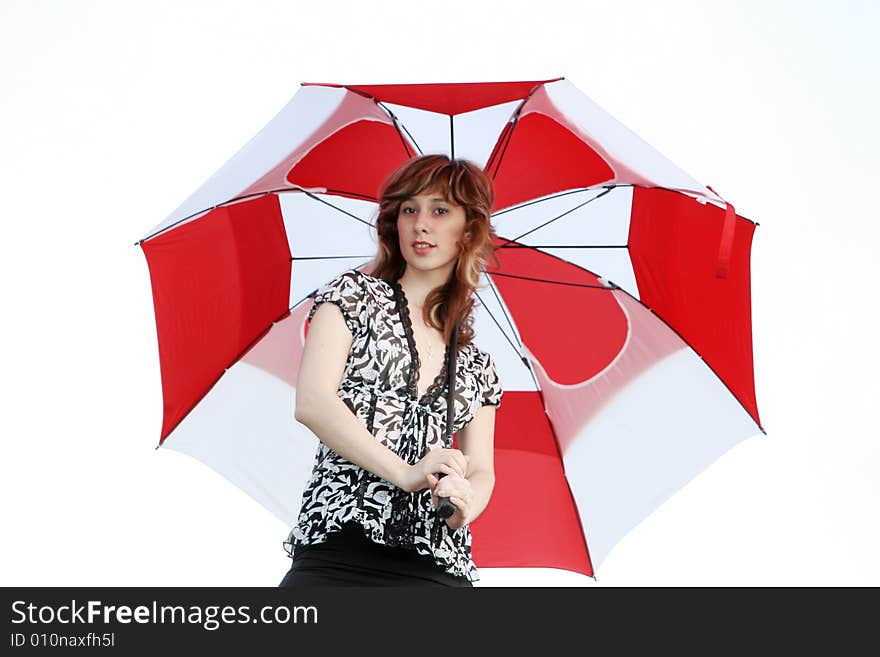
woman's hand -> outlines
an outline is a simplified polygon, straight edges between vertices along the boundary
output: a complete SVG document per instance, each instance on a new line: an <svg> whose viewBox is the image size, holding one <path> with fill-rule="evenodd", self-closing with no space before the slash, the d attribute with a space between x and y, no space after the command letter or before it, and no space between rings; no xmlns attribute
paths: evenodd
<svg viewBox="0 0 880 657"><path fill-rule="evenodd" d="M432 486L428 475L433 476L436 484L436 474L442 473L448 476L457 475L462 478L466 477L468 465L468 459L460 450L443 448L429 449L427 453L417 464L408 466L403 478L401 488L407 492L415 492Z"/></svg>
<svg viewBox="0 0 880 657"><path fill-rule="evenodd" d="M436 509L439 505L439 498L447 497L456 508L456 512L445 520L450 529L457 530L469 522L469 514L471 494L471 484L469 480L457 474L450 474L439 478L430 473L428 477L432 494L432 500Z"/></svg>

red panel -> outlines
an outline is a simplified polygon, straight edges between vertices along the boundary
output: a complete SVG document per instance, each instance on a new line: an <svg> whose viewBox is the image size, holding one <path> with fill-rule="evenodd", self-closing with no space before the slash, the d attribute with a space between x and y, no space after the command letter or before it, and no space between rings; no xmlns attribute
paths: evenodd
<svg viewBox="0 0 880 657"><path fill-rule="evenodd" d="M592 576L593 571L578 514L554 442L551 429L538 392L505 391L500 411L496 414L495 485L490 502L482 513L471 525L473 539L472 554L477 567L536 567L559 568Z"/></svg>
<svg viewBox="0 0 880 657"><path fill-rule="evenodd" d="M160 443L212 387L222 373L240 357L244 349L288 310L291 266L290 254L277 196L271 195L216 209L197 219L165 232L141 244L150 270L156 319L164 404L164 413Z"/></svg>
<svg viewBox="0 0 880 657"><path fill-rule="evenodd" d="M494 212L526 201L567 190L589 186L612 180L615 174L606 161L588 145L562 125L545 115L535 112L522 117L511 130L505 130L501 139L511 139L505 148L500 140L486 168L494 180L496 197Z"/></svg>
<svg viewBox="0 0 880 657"><path fill-rule="evenodd" d="M525 344L537 358L552 380L567 385L583 382L604 369L618 354L625 343L627 332L626 317L608 289L601 288L596 275L582 268L535 249L521 248L501 248L497 252L503 273L551 281L543 282L497 275L493 278L513 316ZM499 239L497 243L502 246L508 241ZM552 282L579 284L575 285L556 284Z"/></svg>
<svg viewBox="0 0 880 657"><path fill-rule="evenodd" d="M754 383L751 325L750 278L750 251L755 225L739 216L736 220L727 278L716 277L725 210L708 203L704 205L685 195L660 189L635 188L629 238L630 251L641 300L672 327L714 370L760 426Z"/></svg>
<svg viewBox="0 0 880 657"><path fill-rule="evenodd" d="M379 187L385 177L401 164L410 158L398 132L393 126L375 121L358 121L330 135L314 148L288 172L286 178L291 183L307 187L324 187L343 196L376 200Z"/></svg>
<svg viewBox="0 0 880 657"><path fill-rule="evenodd" d="M357 85L347 85L316 83L303 83L303 86L312 85L343 87L355 92L359 92L381 101L450 115L454 115L520 99L526 98L535 86L562 79L556 79L533 81L418 84Z"/></svg>

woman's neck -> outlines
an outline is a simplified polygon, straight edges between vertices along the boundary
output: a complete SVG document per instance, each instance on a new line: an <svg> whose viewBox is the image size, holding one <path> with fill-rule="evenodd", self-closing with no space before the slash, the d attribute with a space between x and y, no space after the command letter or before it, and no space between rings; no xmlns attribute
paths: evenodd
<svg viewBox="0 0 880 657"><path fill-rule="evenodd" d="M450 271L445 273L441 270L437 270L430 272L419 272L407 268L399 280L400 285L404 288L408 301L414 306L413 310L420 312L424 305L427 295L434 289L443 285L447 282Z"/></svg>

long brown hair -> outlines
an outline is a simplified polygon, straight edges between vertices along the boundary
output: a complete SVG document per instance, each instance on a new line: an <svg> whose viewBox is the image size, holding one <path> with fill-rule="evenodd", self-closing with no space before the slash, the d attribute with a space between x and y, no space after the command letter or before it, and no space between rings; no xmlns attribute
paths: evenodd
<svg viewBox="0 0 880 657"><path fill-rule="evenodd" d="M423 309L423 319L426 324L443 332L445 342L450 342L455 322L459 323L458 346L459 350L471 343L474 337L473 322L474 293L478 287L481 272L485 270L491 257L497 269L500 265L495 250L496 235L491 220L494 192L491 178L477 165L465 159L451 159L443 154L431 154L410 159L389 175L379 189L379 213L376 222L379 250L373 262L371 275L393 284L403 275L407 264L400 250L397 226L398 215L401 204L415 195L437 191L448 201L464 207L466 215L465 229L459 245L459 256L448 281L430 292L426 297Z"/></svg>

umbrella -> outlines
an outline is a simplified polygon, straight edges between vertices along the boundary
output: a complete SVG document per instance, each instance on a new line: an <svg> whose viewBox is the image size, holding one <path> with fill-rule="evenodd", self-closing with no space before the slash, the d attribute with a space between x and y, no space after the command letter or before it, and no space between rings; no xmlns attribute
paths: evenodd
<svg viewBox="0 0 880 657"><path fill-rule="evenodd" d="M366 268L375 251L376 192L385 176L412 156L439 152L479 163L495 181L494 215L500 266L483 274L475 314L476 344L493 355L505 392L496 418L495 449L496 484L491 502L471 527L477 567L553 567L591 576L616 543L660 504L735 444L762 431L755 396L751 336L749 255L755 226L710 188L699 183L606 113L565 78L513 82L379 85L304 84L272 121L140 242L149 267L156 319L164 409L159 445L186 453L212 467L290 526L294 525L318 440L293 418L297 376L310 300L319 286L348 268Z"/></svg>

